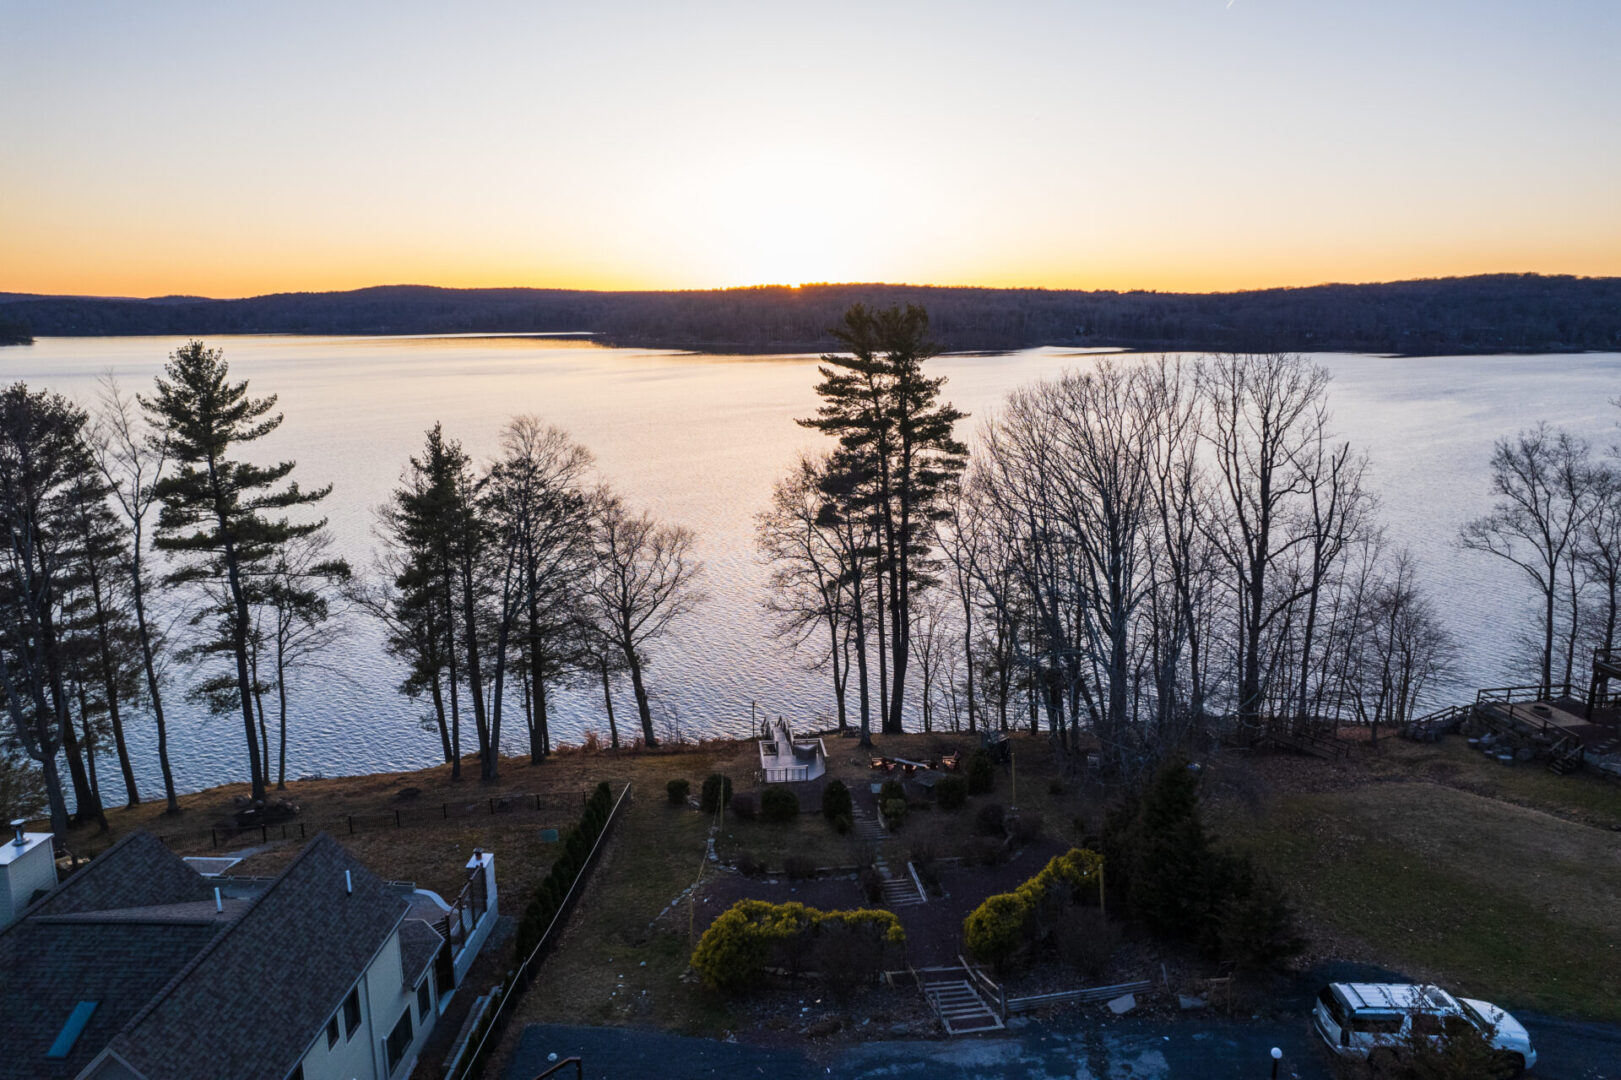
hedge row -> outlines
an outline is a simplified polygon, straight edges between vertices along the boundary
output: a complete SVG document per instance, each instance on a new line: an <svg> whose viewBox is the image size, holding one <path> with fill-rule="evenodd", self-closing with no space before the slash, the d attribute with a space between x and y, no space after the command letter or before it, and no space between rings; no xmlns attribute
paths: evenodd
<svg viewBox="0 0 1621 1080"><path fill-rule="evenodd" d="M1053 918L1062 908L1098 900L1102 876L1103 856L1086 849L1072 849L1065 854L1053 857L1043 869L1012 892L992 895L964 919L963 940L970 953L978 959L1001 965L1026 941L1045 936L1050 931Z"/></svg>
<svg viewBox="0 0 1621 1080"><path fill-rule="evenodd" d="M795 901L779 904L745 898L717 917L700 939L689 961L706 985L718 990L737 991L754 983L774 959L791 968L816 945L818 939L859 938L867 955L879 955L889 946L903 946L906 936L896 915L886 910L860 909L845 911L822 911Z"/></svg>
<svg viewBox="0 0 1621 1080"><path fill-rule="evenodd" d="M604 782L598 785L588 800L580 824L568 832L562 843L562 850L544 881L530 898L521 915L516 935L516 951L519 964L527 959L549 927L579 875L593 847L606 825L613 808L613 798L608 784Z"/></svg>

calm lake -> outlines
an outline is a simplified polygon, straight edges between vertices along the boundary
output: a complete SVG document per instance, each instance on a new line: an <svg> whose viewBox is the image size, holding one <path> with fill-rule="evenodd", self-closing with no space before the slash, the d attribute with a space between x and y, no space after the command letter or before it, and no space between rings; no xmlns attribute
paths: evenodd
<svg viewBox="0 0 1621 1080"><path fill-rule="evenodd" d="M751 702L800 726L822 726L832 717L832 692L770 636L760 604L764 572L753 551L753 517L799 452L817 448L819 437L792 422L814 411L815 356L725 356L610 348L545 337L344 338L243 336L211 338L256 394L278 394L287 421L254 451L256 459L295 458L303 485L335 484L325 509L340 548L359 569L371 561L373 508L383 501L435 420L482 462L495 451L499 429L514 414L531 413L565 429L595 454L600 474L633 503L695 530L708 571L709 602L654 654L648 681L660 708L690 734L747 734ZM1316 358L1334 373L1331 395L1335 431L1368 452L1391 538L1412 548L1464 653L1464 677L1471 687L1521 680L1511 665L1516 634L1536 614L1530 596L1506 565L1456 548L1458 526L1489 507L1486 466L1494 439L1545 418L1609 446L1621 414L1610 402L1621 392L1621 354L1421 358L1323 354ZM327 671L310 671L292 688L288 775L360 773L425 766L438 759L438 736L419 727L423 709L395 691L401 673L381 649L378 631L358 617ZM179 338L43 339L31 347L0 348L0 377L55 389L90 406L99 376L111 370L127 390L144 392ZM1011 388L1096 359L1072 350L1041 349L998 355L951 355L932 362L948 378L945 396L970 414L968 435ZM170 691L172 762L183 791L245 778L240 720L211 718L183 702L179 684ZM586 728L606 732L599 687L559 692L553 736L576 743ZM150 721L136 716L127 724L146 796L160 793ZM124 801L110 748L98 768L109 806ZM508 752L525 750L521 717L509 723ZM632 727L634 707L626 685L615 708Z"/></svg>

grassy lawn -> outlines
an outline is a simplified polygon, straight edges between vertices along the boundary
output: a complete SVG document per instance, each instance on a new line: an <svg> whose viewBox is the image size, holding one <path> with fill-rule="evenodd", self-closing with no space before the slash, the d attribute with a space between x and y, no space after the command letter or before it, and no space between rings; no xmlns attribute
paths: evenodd
<svg viewBox="0 0 1621 1080"><path fill-rule="evenodd" d="M1298 792L1269 799L1259 815L1230 805L1212 816L1229 842L1252 853L1294 893L1309 927L1331 950L1441 981L1472 996L1553 1013L1621 1022L1621 835L1437 782L1369 783L1315 794ZM1519 795L1556 798L1563 790L1544 790L1530 775L1519 789L1505 776L1505 789Z"/></svg>
<svg viewBox="0 0 1621 1080"><path fill-rule="evenodd" d="M729 1017L721 1002L683 980L692 946L687 907L674 903L697 878L706 848L708 816L667 805L660 792L657 798L638 798L628 810L557 947L546 960L541 980L532 986L520 1004L520 1023L634 1024L690 1033L715 1034L727 1027Z"/></svg>
<svg viewBox="0 0 1621 1080"><path fill-rule="evenodd" d="M1412 743L1397 739L1382 741L1379 753L1369 759L1369 767L1377 774L1428 779L1495 799L1506 801L1606 827L1621 826L1621 785L1586 770L1562 777L1534 764L1503 765L1470 748L1462 737L1448 737L1436 743Z"/></svg>

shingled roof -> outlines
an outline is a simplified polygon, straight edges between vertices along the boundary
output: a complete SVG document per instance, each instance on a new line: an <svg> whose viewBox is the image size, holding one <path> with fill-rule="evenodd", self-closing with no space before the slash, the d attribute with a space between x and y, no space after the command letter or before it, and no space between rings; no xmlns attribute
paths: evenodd
<svg viewBox="0 0 1621 1080"><path fill-rule="evenodd" d="M108 1050L149 1080L191 1080L201 1076L282 1077L289 1073L377 952L386 944L409 910L406 901L346 852L331 835L320 833L244 911L168 982L108 1045ZM345 870L354 889L346 892Z"/></svg>
<svg viewBox="0 0 1621 1080"><path fill-rule="evenodd" d="M130 833L34 904L0 936L0 1014L6 1027L0 1073L2 1080L55 1080L73 1077L184 966L224 929L216 919L103 919L100 909L108 906L192 905L210 893L206 882L149 833ZM96 1008L67 1057L55 1059L45 1057L77 1003L95 1001Z"/></svg>
<svg viewBox="0 0 1621 1080"><path fill-rule="evenodd" d="M60 915L86 911L168 904L207 899L212 895L207 882L152 834L138 829L121 838L82 869L72 875L26 911L23 918L38 914Z"/></svg>
<svg viewBox="0 0 1621 1080"><path fill-rule="evenodd" d="M107 1053L146 1080L192 1080L201 1076L285 1078L411 909L409 903L322 832L263 890L245 899L225 898L216 912L210 884L149 834L134 831L41 899L0 935L0 1014L6 1025L5 1052L0 1054L0 1080L70 1080ZM400 934L407 979L430 964L441 938L428 924L413 919ZM76 1006L84 1001L97 1003L69 1055L60 1059L46 1056Z"/></svg>

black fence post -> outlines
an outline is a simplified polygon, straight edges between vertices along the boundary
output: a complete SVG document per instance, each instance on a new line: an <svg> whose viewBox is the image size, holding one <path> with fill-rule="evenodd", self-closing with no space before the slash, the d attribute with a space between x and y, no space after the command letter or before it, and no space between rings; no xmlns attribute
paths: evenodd
<svg viewBox="0 0 1621 1080"><path fill-rule="evenodd" d="M304 839L306 836L305 824L300 821L299 826L300 839Z"/></svg>
<svg viewBox="0 0 1621 1080"><path fill-rule="evenodd" d="M399 809L395 809L394 814L397 828L401 827L401 814Z"/></svg>
<svg viewBox="0 0 1621 1080"><path fill-rule="evenodd" d="M348 828L349 834L353 835L354 831L354 820L353 815L348 815L347 818Z"/></svg>
<svg viewBox="0 0 1621 1080"><path fill-rule="evenodd" d="M442 803L442 819L448 819L448 804Z"/></svg>
<svg viewBox="0 0 1621 1080"><path fill-rule="evenodd" d="M211 843L211 848L218 848L218 840L216 828L211 827L210 831Z"/></svg>
<svg viewBox="0 0 1621 1080"><path fill-rule="evenodd" d="M490 813L493 815L495 812L495 801L493 797L488 800Z"/></svg>
<svg viewBox="0 0 1621 1080"><path fill-rule="evenodd" d="M263 842L268 840L268 825L261 825L261 838Z"/></svg>

